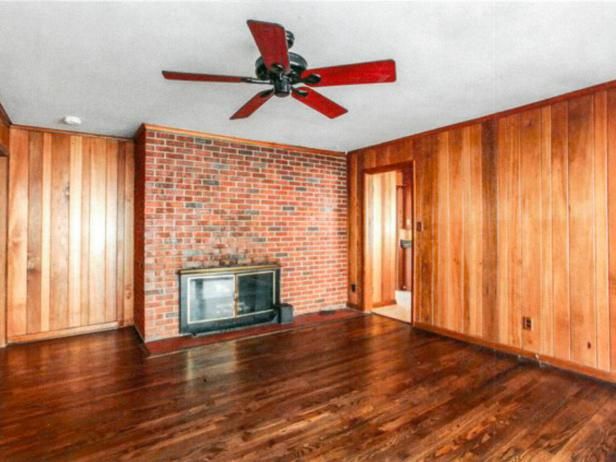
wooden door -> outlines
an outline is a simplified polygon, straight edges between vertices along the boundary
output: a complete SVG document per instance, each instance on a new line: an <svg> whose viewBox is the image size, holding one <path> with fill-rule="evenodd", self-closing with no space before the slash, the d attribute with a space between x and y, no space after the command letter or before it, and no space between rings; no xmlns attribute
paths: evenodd
<svg viewBox="0 0 616 462"><path fill-rule="evenodd" d="M397 185L397 174L394 170L389 172L371 174L366 176L366 239L365 244L367 289L369 308L394 304L397 284L397 211L396 207Z"/></svg>
<svg viewBox="0 0 616 462"><path fill-rule="evenodd" d="M132 323L132 246L133 142L102 138L12 128L11 133L11 155L9 164L7 334L9 342L26 341L92 331Z"/></svg>

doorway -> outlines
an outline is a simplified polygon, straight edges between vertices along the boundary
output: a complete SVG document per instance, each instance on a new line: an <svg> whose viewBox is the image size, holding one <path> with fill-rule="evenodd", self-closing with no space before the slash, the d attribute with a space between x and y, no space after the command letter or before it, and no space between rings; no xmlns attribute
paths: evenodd
<svg viewBox="0 0 616 462"><path fill-rule="evenodd" d="M413 226L414 220L413 169L411 163L385 169L366 170L364 177L364 269L364 306L366 311L412 324L413 258Z"/></svg>

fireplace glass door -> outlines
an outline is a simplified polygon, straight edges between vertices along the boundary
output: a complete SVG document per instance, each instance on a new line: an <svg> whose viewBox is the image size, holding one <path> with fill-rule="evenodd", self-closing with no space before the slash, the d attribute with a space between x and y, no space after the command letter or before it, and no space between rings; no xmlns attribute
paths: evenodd
<svg viewBox="0 0 616 462"><path fill-rule="evenodd" d="M237 328L255 324L271 322L277 319L278 313L277 307L280 302L280 267L273 265L256 265L252 267L213 268L200 270L187 270L180 272L180 332L193 334L218 331Z"/></svg>
<svg viewBox="0 0 616 462"><path fill-rule="evenodd" d="M262 272L246 274L238 274L237 278L238 290L238 296L237 315L239 316L258 312L262 311L271 310L274 304L275 290L275 279L273 270L266 272Z"/></svg>
<svg viewBox="0 0 616 462"><path fill-rule="evenodd" d="M190 324L222 319L229 318L234 316L234 305L235 279L233 275L226 276L197 277L189 279L188 294L188 323Z"/></svg>

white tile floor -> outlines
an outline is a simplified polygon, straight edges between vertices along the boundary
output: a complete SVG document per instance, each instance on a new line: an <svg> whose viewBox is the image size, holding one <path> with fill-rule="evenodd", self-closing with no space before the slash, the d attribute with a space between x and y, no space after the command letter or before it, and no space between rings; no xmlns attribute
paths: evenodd
<svg viewBox="0 0 616 462"><path fill-rule="evenodd" d="M412 322L411 321L411 312L410 308L397 305L392 305L373 309L372 310L373 313L408 323Z"/></svg>

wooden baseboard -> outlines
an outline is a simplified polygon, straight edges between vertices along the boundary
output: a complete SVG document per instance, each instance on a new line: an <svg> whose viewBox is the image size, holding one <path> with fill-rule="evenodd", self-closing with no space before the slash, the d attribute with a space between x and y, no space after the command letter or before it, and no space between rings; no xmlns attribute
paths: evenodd
<svg viewBox="0 0 616 462"><path fill-rule="evenodd" d="M396 301L395 299L393 300L388 300L372 304L372 308L378 308L392 305L396 305Z"/></svg>
<svg viewBox="0 0 616 462"><path fill-rule="evenodd" d="M522 349L485 340L475 337L420 322L416 322L413 326L419 329L465 342L477 345L497 351L512 355L519 356L532 360L539 364L545 364L560 369L580 374L600 380L612 383L616 383L616 372L612 372L604 371L575 363L571 361L564 360L545 355L533 353Z"/></svg>
<svg viewBox="0 0 616 462"><path fill-rule="evenodd" d="M8 339L8 344L13 344L26 343L35 341L66 337L92 333L116 329L128 325L125 323L114 322L112 322L97 324L89 326L78 327L52 331L21 335L12 337Z"/></svg>

